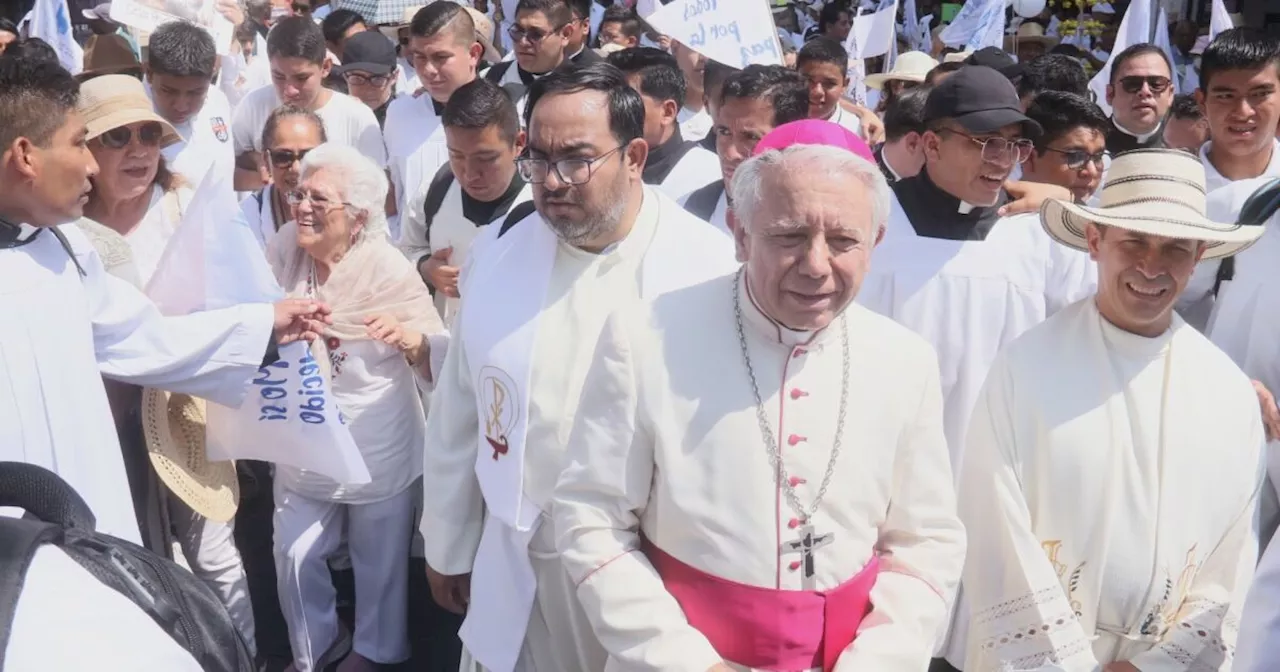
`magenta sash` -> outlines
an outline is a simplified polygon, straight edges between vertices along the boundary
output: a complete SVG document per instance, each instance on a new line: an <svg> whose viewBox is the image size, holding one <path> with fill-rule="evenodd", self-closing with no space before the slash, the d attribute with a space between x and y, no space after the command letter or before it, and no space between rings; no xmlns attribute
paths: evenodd
<svg viewBox="0 0 1280 672"><path fill-rule="evenodd" d="M835 589L826 591L792 591L751 586L716 577L681 562L644 539L642 549L662 579L665 587L681 606L689 623L702 633L726 661L756 669L785 672L821 667L826 672L832 671L839 656L855 639L859 625L871 608L870 594L878 573L878 557L873 557L860 572Z"/></svg>

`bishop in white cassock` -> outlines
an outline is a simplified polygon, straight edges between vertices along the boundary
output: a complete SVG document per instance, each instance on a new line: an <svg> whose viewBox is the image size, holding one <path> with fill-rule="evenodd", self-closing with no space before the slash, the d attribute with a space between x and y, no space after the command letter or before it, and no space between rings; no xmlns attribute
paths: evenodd
<svg viewBox="0 0 1280 672"><path fill-rule="evenodd" d="M55 471L84 497L97 518L99 530L136 542L141 542L121 453L101 377L197 395L224 404L238 404L250 380L274 346L318 331L315 302L286 301L276 305L255 304L179 317L162 317L152 303L133 285L107 272L92 245L76 226L58 226L79 217L98 166L83 141L87 132L84 120L74 109L79 86L60 66L0 59L0 294L0 406L0 459L33 463Z"/></svg>
<svg viewBox="0 0 1280 672"><path fill-rule="evenodd" d="M685 213L675 202L640 181L646 157L641 101L615 67L599 64L549 73L531 86L528 149L519 164L523 177L533 184L533 202L514 208L505 220L488 225L477 237L461 281L463 300L453 324L453 337L436 383L427 430L422 531L433 594L442 605L468 613L460 633L467 650L463 669L600 672L605 656L591 631L555 548L553 526L546 520L591 353L609 312L621 305L721 275L735 266L732 244L721 232Z"/></svg>
<svg viewBox="0 0 1280 672"><path fill-rule="evenodd" d="M852 302L888 211L888 189L875 164L842 147L800 143L777 151L774 136L803 125L835 126L814 120L784 125L760 142L770 150L738 167L731 189L742 214L736 234L743 270L621 310L610 319L600 340L569 443L570 460L556 490L557 544L595 631L612 657L607 670L688 671L723 670L924 671L961 569L965 540L957 515L943 431L936 356L923 338Z"/></svg>
<svg viewBox="0 0 1280 672"><path fill-rule="evenodd" d="M1059 312L1006 347L995 362L973 413L959 487L960 512L970 534L963 586L971 609L965 670L1164 671L1230 669L1242 606L1257 556L1255 513L1262 476L1263 429L1250 382L1229 358L1171 310L1199 258L1236 253L1258 238L1259 228L1215 223L1204 217L1203 170L1194 156L1173 150L1145 150L1116 157L1098 209L1055 200L1042 209L1043 224L1054 238L1074 249L1086 249L1098 263L1098 293Z"/></svg>

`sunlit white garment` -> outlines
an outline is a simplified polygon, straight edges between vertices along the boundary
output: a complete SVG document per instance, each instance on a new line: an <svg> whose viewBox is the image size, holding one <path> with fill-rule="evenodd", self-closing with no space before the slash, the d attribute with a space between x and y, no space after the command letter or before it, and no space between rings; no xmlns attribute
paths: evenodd
<svg viewBox="0 0 1280 672"><path fill-rule="evenodd" d="M688 149L678 160L658 186L669 197L676 200L686 197L689 193L710 183L723 180L718 155L696 145Z"/></svg>
<svg viewBox="0 0 1280 672"><path fill-rule="evenodd" d="M710 215L704 218L700 216L700 213L690 212L703 219L725 233L731 235L728 223L728 210L727 195L721 183L718 197ZM680 205L688 210L690 200L695 193L712 187L708 184L707 186L689 193L680 199Z"/></svg>
<svg viewBox="0 0 1280 672"><path fill-rule="evenodd" d="M1280 658L1280 544L1270 543L1257 567L1241 614L1237 648L1233 672L1271 672Z"/></svg>
<svg viewBox="0 0 1280 672"><path fill-rule="evenodd" d="M274 185L267 184L261 191L243 198L240 203L241 210L245 219L265 253L269 244L275 237L278 232L273 211L275 206L274 201ZM281 226L289 220L290 213L285 213Z"/></svg>
<svg viewBox="0 0 1280 672"><path fill-rule="evenodd" d="M439 169L448 162L448 152L443 124L440 116L443 106L435 101L426 93L416 96L411 93L395 97L388 107L383 131L388 153L388 167L398 202L398 223L391 232L392 242L399 241L402 229L422 225L421 200L424 192ZM416 225L408 222L408 218L415 218Z"/></svg>
<svg viewBox="0 0 1280 672"><path fill-rule="evenodd" d="M172 192L166 192L157 184L152 189L151 200L141 221L124 236L131 249L141 285L144 289L158 267L167 243L179 226L187 205L191 202L192 190L180 187Z"/></svg>
<svg viewBox="0 0 1280 672"><path fill-rule="evenodd" d="M703 140L712 130L713 122L708 111L704 108L695 112L683 106L676 117L680 127L681 136L686 140L697 142Z"/></svg>
<svg viewBox="0 0 1280 672"><path fill-rule="evenodd" d="M555 517L559 548L585 608L613 661L606 669L703 672L724 658L690 622L640 548L641 536L680 561L724 580L772 590L830 590L853 578L877 554L882 565L870 598L875 606L854 641L839 657L835 670L924 670L938 629L948 615L946 598L955 590L963 560L964 534L956 513L950 467L942 430L942 408L934 352L921 338L889 320L853 303L830 328L803 333L781 327L761 313L736 275L726 275L616 313L600 338L569 443L569 462L556 490ZM816 534L832 534L830 543L816 550L814 587L803 586L799 556L781 551L786 542L797 539L799 520L788 505L760 429L752 386L739 348L733 301L735 292L741 302L745 334L761 396L787 473L795 480L800 501L808 507L828 476L832 484L812 519ZM849 367L845 378L842 332L848 335ZM841 448L831 474L826 473L837 439Z"/></svg>
<svg viewBox="0 0 1280 672"><path fill-rule="evenodd" d="M1212 139L1201 146L1199 153L1201 161L1204 166L1206 175L1205 185L1206 193L1210 193L1235 181L1222 175L1213 165L1208 156L1212 143ZM1272 143L1270 160L1263 173L1257 177L1280 178L1280 150L1280 139Z"/></svg>
<svg viewBox="0 0 1280 672"><path fill-rule="evenodd" d="M861 137L862 133L860 118L856 115L844 109L843 105L838 103L833 112L826 120L838 124L852 133Z"/></svg>
<svg viewBox="0 0 1280 672"><path fill-rule="evenodd" d="M209 172L224 176L233 174L235 167L231 132L232 110L225 94L217 87L209 87L204 105L186 123L174 126L183 140L161 150L169 169L183 177L191 188L197 188ZM154 93L148 83L145 87L149 97L154 100Z"/></svg>
<svg viewBox="0 0 1280 672"><path fill-rule="evenodd" d="M313 112L323 121L328 141L353 147L379 166L387 165L387 154L381 130L372 110L354 97L334 91L327 91L328 101ZM274 110L283 104L273 84L249 92L236 108L232 124L233 148L237 156L251 151L262 152L262 134L267 119Z"/></svg>
<svg viewBox="0 0 1280 672"><path fill-rule="evenodd" d="M394 92L397 94L414 94L421 87L421 83L416 71L407 59L402 56L397 58L397 64L398 72Z"/></svg>
<svg viewBox="0 0 1280 672"><path fill-rule="evenodd" d="M180 317L163 317L143 294L127 282L105 272L101 260L83 234L73 226L61 227L86 275L82 277L56 238L46 230L27 246L0 250L0 313L9 317L0 321L0 409L0 459L29 462L54 470L86 500L97 518L99 530L136 542L140 539L117 436L100 376L197 395L225 405L238 405L261 361L273 326L273 309L267 304L252 304Z"/></svg>
<svg viewBox="0 0 1280 672"><path fill-rule="evenodd" d="M1121 330L1101 317L1092 299L1085 299L1059 312L1008 346L996 360L973 414L958 500L970 539L963 586L971 608L965 671L1042 669L1090 672L1099 665L1128 660L1141 670L1229 669L1241 609L1258 553L1253 520L1261 484L1263 431L1251 384L1222 352L1177 316L1167 332L1152 339Z"/></svg>
<svg viewBox="0 0 1280 672"><path fill-rule="evenodd" d="M478 661L496 672L532 668L557 672L597 672L604 663L603 651L590 632L574 629L583 619L576 601L559 597L564 609L544 620L544 591L561 592L572 585L555 553L550 526L541 524L563 465L566 444L591 353L608 313L628 302L716 275L735 265L729 239L688 214L654 188L645 187L642 208L628 237L599 255L560 242L535 213L497 239L498 227L485 227L462 279L464 299L452 330L453 339L437 380L427 430L422 530L429 566L446 575L473 573L471 603L460 636ZM500 336L529 354L523 363L494 362L483 350ZM493 326L523 315L534 315L527 329ZM520 441L506 445L500 454L493 442ZM526 428L521 434L511 431L517 421Z"/></svg>

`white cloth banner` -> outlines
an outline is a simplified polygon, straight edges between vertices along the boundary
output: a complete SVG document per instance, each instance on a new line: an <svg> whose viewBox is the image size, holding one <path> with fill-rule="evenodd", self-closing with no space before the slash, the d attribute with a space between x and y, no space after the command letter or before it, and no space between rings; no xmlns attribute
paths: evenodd
<svg viewBox="0 0 1280 672"><path fill-rule="evenodd" d="M63 67L73 74L81 73L83 62L83 50L73 37L72 28L66 0L36 0L30 15L29 36L40 38L54 48Z"/></svg>
<svg viewBox="0 0 1280 672"><path fill-rule="evenodd" d="M1165 54L1168 59L1169 63L1176 63L1169 35L1169 24L1167 14L1165 9L1162 5L1159 9L1159 13L1154 36L1154 44L1160 48ZM1175 94L1182 93L1181 83L1175 68L1172 79L1172 85Z"/></svg>
<svg viewBox="0 0 1280 672"><path fill-rule="evenodd" d="M143 0L112 0L110 10L110 18L116 22L148 33L152 32L160 25L174 21L185 21L197 24L206 29L214 38L216 50L219 55L226 55L230 53L234 26L221 14L215 10L216 0L167 0L162 3L163 9L156 8L154 3Z"/></svg>
<svg viewBox="0 0 1280 672"><path fill-rule="evenodd" d="M939 37L944 44L951 47L962 47L966 50L973 51L990 46L1003 49L1003 38L1005 26L1005 14L1006 6L1004 0L973 0L965 3L949 25L941 32Z"/></svg>
<svg viewBox="0 0 1280 672"><path fill-rule="evenodd" d="M781 48L767 0L676 0L659 9L646 19L653 28L711 59L735 68L744 68L750 64L771 65L783 65Z"/></svg>
<svg viewBox="0 0 1280 672"><path fill-rule="evenodd" d="M896 43L896 24L895 19L898 5L896 0L890 0L873 13L858 16L854 19L852 28L844 46L851 59L859 59L872 58L889 53Z"/></svg>
<svg viewBox="0 0 1280 672"><path fill-rule="evenodd" d="M1211 19L1207 43L1211 43L1218 34L1234 27L1229 13L1226 8L1223 0L1213 0L1211 12ZM1198 73L1194 66L1188 65L1183 78L1182 92L1192 92L1199 88L1200 82Z"/></svg>
<svg viewBox="0 0 1280 672"><path fill-rule="evenodd" d="M239 408L230 408L210 402L207 409L206 448L209 460L254 459L315 471L342 483L360 484L370 482L369 472L334 401L329 383L304 342L280 346L278 362L260 369L252 384L253 391ZM209 172L195 193L180 226L166 246L159 265L147 287L147 294L164 315L179 315L248 303L275 302L284 296L247 221L243 217L225 177Z"/></svg>
<svg viewBox="0 0 1280 672"><path fill-rule="evenodd" d="M1110 56L1105 66L1090 80L1089 89L1094 92L1097 105L1110 117L1112 109L1106 98L1106 89L1110 82L1111 68L1112 62L1116 56L1130 46L1149 42L1153 7L1152 0L1132 0L1121 21Z"/></svg>

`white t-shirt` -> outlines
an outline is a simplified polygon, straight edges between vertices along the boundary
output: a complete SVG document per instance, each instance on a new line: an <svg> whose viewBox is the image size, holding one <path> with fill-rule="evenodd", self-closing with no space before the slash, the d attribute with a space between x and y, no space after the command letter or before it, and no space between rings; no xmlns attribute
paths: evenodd
<svg viewBox="0 0 1280 672"><path fill-rule="evenodd" d="M231 109L225 94L215 87L210 87L204 106L183 125L175 127L184 140L164 148L162 154L170 170L182 176L193 189L199 187L209 170L215 170L220 179L230 180L234 172L234 157L231 138ZM153 97L149 84L145 86L148 95Z"/></svg>
<svg viewBox="0 0 1280 672"><path fill-rule="evenodd" d="M145 215L137 227L124 236L130 247L139 279L144 289L156 271L166 246L181 222L182 214L190 203L193 193L190 189L180 188L176 190L176 204L169 198L165 198L165 192L159 187L153 187L151 200Z"/></svg>
<svg viewBox="0 0 1280 672"><path fill-rule="evenodd" d="M25 577L23 588L18 600L4 662L6 672L42 672L48 670L164 670L168 672L202 672L194 658L128 598L103 584L60 549L46 545L36 551Z"/></svg>
<svg viewBox="0 0 1280 672"><path fill-rule="evenodd" d="M330 100L314 112L324 121L326 134L329 141L354 147L381 167L386 167L386 150L377 120L370 108L358 100L346 94L330 91ZM245 152L262 150L262 132L269 115L282 104L273 85L267 85L251 92L243 99L235 112L232 128L234 141L234 152L237 157Z"/></svg>
<svg viewBox="0 0 1280 672"><path fill-rule="evenodd" d="M265 39L258 35L255 40L255 55L249 63L243 53L220 56L221 64L221 72L218 86L226 97L232 110L236 109L239 103L249 92L271 84L270 70Z"/></svg>

